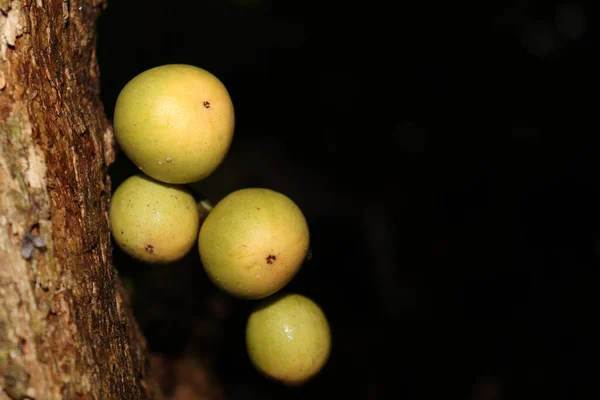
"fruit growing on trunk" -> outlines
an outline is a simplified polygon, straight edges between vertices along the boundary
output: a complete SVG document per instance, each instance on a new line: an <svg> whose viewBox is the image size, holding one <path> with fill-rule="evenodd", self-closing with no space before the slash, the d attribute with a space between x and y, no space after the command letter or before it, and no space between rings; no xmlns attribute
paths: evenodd
<svg viewBox="0 0 600 400"><path fill-rule="evenodd" d="M297 294L279 294L258 303L250 315L246 326L246 340L247 352L254 367L265 376L289 386L298 386L308 381L321 371L328 359L331 349L331 336L330 329L326 316L318 305L307 297Z"/></svg>
<svg viewBox="0 0 600 400"><path fill-rule="evenodd" d="M209 277L218 287L236 297L248 299L260 299L275 293L286 285L297 273L306 257L309 246L309 230L306 219L300 209L290 198L276 191L260 188L247 188L230 193L217 203L201 226L198 241L198 246L202 264Z"/></svg>
<svg viewBox="0 0 600 400"><path fill-rule="evenodd" d="M233 105L229 93L221 81L208 71L191 65L175 64L168 64L149 69L132 78L122 89L117 99L113 119L115 136L122 150L133 163L146 174L160 181L177 184L185 184L201 180L209 175L221 164L229 150L233 136L235 121Z"/></svg>
<svg viewBox="0 0 600 400"><path fill-rule="evenodd" d="M196 202L191 193L181 186L168 184L160 182L140 173L127 179L118 186L113 195L110 205L110 220L112 236L119 247L129 255L147 263L166 263L175 261L182 258L194 245L197 239L200 221L199 213Z"/></svg>

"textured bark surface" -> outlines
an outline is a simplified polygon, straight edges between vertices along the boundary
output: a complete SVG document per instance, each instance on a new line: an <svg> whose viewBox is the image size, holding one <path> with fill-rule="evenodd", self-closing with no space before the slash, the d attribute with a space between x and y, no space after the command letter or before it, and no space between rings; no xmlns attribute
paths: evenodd
<svg viewBox="0 0 600 400"><path fill-rule="evenodd" d="M111 187L105 171L113 159L112 133L99 98L99 77L95 54L95 21L105 5L101 0L0 0L0 399L131 399L160 398L160 392L150 374L144 340L132 316L130 308L112 264L107 213ZM37 248L41 243L36 237L44 239L45 248Z"/></svg>

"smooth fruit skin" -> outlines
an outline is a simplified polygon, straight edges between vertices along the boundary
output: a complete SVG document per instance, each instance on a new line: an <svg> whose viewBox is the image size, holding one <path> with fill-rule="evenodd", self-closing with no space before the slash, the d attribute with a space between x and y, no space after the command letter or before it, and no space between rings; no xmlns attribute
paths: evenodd
<svg viewBox="0 0 600 400"><path fill-rule="evenodd" d="M190 251L196 241L200 223L199 212L194 198L191 193L182 187L157 181L143 174L139 174L130 177L120 184L113 194L109 211L112 236L117 244L125 253L146 263L167 263L177 261Z"/></svg>
<svg viewBox="0 0 600 400"><path fill-rule="evenodd" d="M300 209L290 198L273 190L260 188L248 188L232 192L219 201L202 224L198 239L198 249L203 266L211 280L224 291L236 297L244 299L258 299L266 297L280 290L296 275L305 259L309 246L309 230L306 219Z"/></svg>
<svg viewBox="0 0 600 400"><path fill-rule="evenodd" d="M235 119L232 101L226 88L221 81L208 71L191 65L169 64L152 68L137 75L124 86L117 99L113 119L115 136L122 150L135 165L146 174L158 180L169 183L184 184L201 180L210 175L223 161L230 148L234 131Z"/></svg>
<svg viewBox="0 0 600 400"><path fill-rule="evenodd" d="M270 298L264 300L257 305L250 315L246 327L246 345L248 354L254 367L265 376L289 386L300 386L315 376L325 365L329 357L331 349L331 333L327 319L320 307L313 300L298 294L278 294Z"/></svg>

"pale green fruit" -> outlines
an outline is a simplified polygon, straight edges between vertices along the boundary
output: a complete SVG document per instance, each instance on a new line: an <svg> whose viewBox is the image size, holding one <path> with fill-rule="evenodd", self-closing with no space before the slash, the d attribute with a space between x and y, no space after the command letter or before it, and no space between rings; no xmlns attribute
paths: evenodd
<svg viewBox="0 0 600 400"><path fill-rule="evenodd" d="M329 357L331 349L331 336L329 324L321 308L313 300L298 294L279 294L259 302L250 315L246 326L246 340L247 352L254 367L265 376L289 386L295 386L302 385L319 373L326 363Z"/></svg>
<svg viewBox="0 0 600 400"><path fill-rule="evenodd" d="M118 186L113 195L110 205L110 217L111 231L117 245L125 252L133 257L148 263L169 263L182 258L196 243L200 222L199 212L194 198L191 193L182 187L157 181L143 174L138 174L127 179Z"/></svg>
<svg viewBox="0 0 600 400"><path fill-rule="evenodd" d="M233 105L229 93L221 81L208 71L191 65L169 64L149 69L136 76L125 85L118 96L113 119L115 136L122 150L133 163L146 174L158 180L169 183L182 184L198 181L208 176L221 164L229 150L233 137L235 121Z"/></svg>
<svg viewBox="0 0 600 400"><path fill-rule="evenodd" d="M280 290L296 275L305 259L309 245L309 231L306 219L297 205L288 197L271 189L247 188L230 193L217 203L201 226L198 241L199 252L203 266L211 280L224 291L238 298L257 299L266 297Z"/></svg>

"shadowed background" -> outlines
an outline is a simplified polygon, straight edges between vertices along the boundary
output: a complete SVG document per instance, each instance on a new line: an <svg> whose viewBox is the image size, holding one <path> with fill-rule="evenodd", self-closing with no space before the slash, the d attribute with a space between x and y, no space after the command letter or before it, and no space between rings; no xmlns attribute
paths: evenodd
<svg viewBox="0 0 600 400"><path fill-rule="evenodd" d="M161 64L186 63L205 68L220 78L229 90L236 109L236 130L231 150L218 171L193 187L215 202L233 190L256 185L284 192L302 208L310 224L313 257L286 289L308 295L321 305L330 320L333 334L332 356L322 373L302 388L288 389L262 379L252 368L245 353L244 327L252 302L236 301L217 291L206 279L195 249L181 262L163 269L137 264L115 248L115 264L130 286L136 314L153 352L167 360L190 359L197 362L206 386L218 386L214 394L176 394L177 377L163 378L170 398L227 398L234 399L346 397L423 399L438 396L473 399L594 398L584 382L599 279L598 157L590 117L594 21L589 2L570 4L534 1L491 2L475 8L453 4L409 3L390 8L384 3L243 0L195 1L113 0L99 20L99 55L103 102L110 118L120 89L139 72ZM136 171L121 153L111 169L114 187Z"/></svg>

